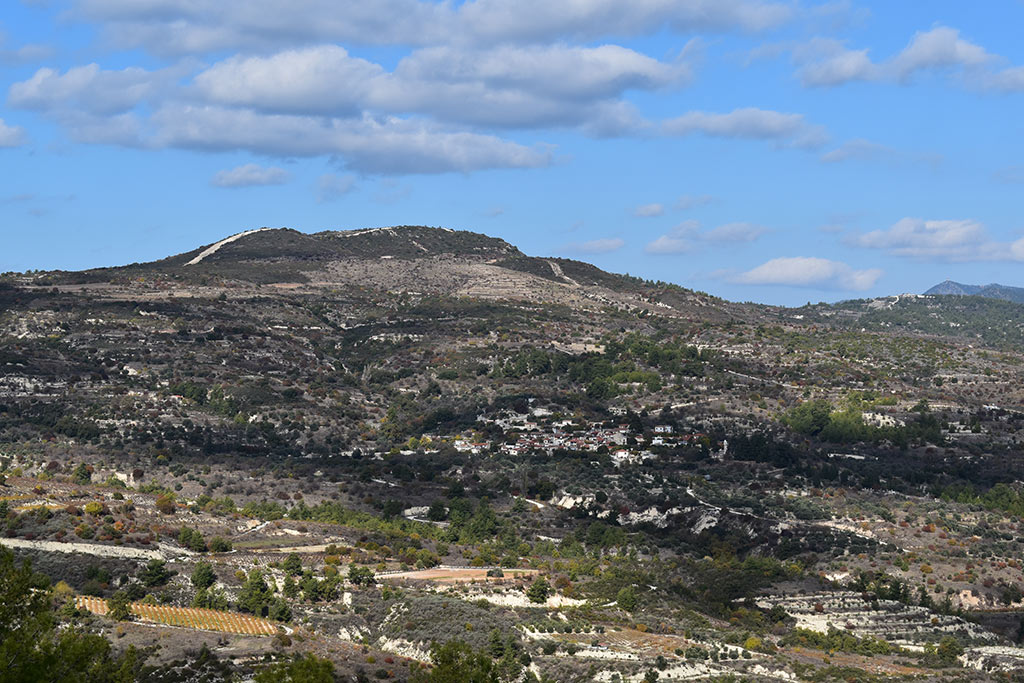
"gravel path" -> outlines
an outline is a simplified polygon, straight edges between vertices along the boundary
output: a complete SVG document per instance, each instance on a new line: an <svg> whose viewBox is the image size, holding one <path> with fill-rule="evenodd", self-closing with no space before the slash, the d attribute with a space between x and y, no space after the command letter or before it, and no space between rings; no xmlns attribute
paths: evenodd
<svg viewBox="0 0 1024 683"><path fill-rule="evenodd" d="M0 545L11 548L17 548L37 550L49 552L74 553L79 553L96 556L146 560L155 559L163 559L163 553L157 550L84 543L66 543L51 541L43 541L7 538L0 538Z"/></svg>

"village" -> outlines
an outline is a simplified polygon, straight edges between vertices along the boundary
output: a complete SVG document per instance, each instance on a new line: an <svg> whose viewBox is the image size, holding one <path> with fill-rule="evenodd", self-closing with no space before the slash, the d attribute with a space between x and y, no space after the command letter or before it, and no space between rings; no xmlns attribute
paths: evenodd
<svg viewBox="0 0 1024 683"><path fill-rule="evenodd" d="M676 434L673 425L660 424L653 426L651 435L647 436L628 423L618 423L608 427L606 423L593 423L583 418L568 419L555 417L551 411L543 408L534 408L527 414L506 411L494 417L482 416L478 418L482 425L499 428L505 436L499 440L478 439L465 435L455 437L450 443L457 451L476 455L496 451L509 456L522 456L551 455L558 451L589 453L609 456L615 465L635 464L656 457L660 453L674 448L711 445L706 434L700 433Z"/></svg>

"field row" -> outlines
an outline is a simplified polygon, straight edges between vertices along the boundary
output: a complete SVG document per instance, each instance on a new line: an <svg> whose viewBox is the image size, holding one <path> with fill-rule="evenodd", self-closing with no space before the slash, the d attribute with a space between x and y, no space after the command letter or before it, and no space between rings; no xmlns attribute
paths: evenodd
<svg viewBox="0 0 1024 683"><path fill-rule="evenodd" d="M279 632L279 626L273 621L239 613L197 608L191 608L161 605L154 605L138 602L130 603L131 614L145 621L187 628L245 635L273 635ZM105 615L109 609L106 599L79 595L76 599L76 606L98 615Z"/></svg>

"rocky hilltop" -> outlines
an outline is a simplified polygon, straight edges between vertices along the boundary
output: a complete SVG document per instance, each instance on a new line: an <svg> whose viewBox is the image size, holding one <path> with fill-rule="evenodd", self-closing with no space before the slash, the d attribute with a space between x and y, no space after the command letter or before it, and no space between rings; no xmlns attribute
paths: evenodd
<svg viewBox="0 0 1024 683"><path fill-rule="evenodd" d="M594 311L610 308L715 320L751 317L754 309L673 285L609 273L586 263L570 259L530 257L505 240L473 232L421 226L390 227L321 232L309 234L286 228L249 230L190 251L153 262L70 273L53 273L48 280L57 285L120 284L141 278L159 279L177 286L230 286L235 288L256 285L309 290L353 286L380 292L472 297L478 299L531 301Z"/></svg>

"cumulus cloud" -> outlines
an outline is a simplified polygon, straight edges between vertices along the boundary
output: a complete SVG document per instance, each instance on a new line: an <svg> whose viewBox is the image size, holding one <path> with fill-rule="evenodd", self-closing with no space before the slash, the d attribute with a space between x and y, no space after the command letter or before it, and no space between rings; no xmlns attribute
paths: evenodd
<svg viewBox="0 0 1024 683"><path fill-rule="evenodd" d="M213 66L194 77L195 86L209 102L250 107L269 112L288 113L351 115L360 110L374 81L384 75L384 68L365 60L351 57L345 49L334 45L326 45L300 50L289 50L267 57L232 57Z"/></svg>
<svg viewBox="0 0 1024 683"><path fill-rule="evenodd" d="M900 78L905 80L921 70L960 66L964 67L979 66L989 62L993 57L983 48L961 38L958 30L940 26L929 31L916 33L906 48L892 60L890 66Z"/></svg>
<svg viewBox="0 0 1024 683"><path fill-rule="evenodd" d="M1010 260L1017 258L1011 245L994 241L989 235L983 224L975 220L927 220L916 218L904 218L886 230L877 230L851 237L849 241L853 246L883 250L894 255L925 259L960 261Z"/></svg>
<svg viewBox="0 0 1024 683"><path fill-rule="evenodd" d="M646 245L644 251L649 254L666 255L691 252L695 250L694 236L699 229L699 222L692 220L687 220L674 227L671 231L657 238Z"/></svg>
<svg viewBox="0 0 1024 683"><path fill-rule="evenodd" d="M711 242L724 243L742 243L755 241L767 232L767 228L752 223L740 222L734 222L718 226L700 235L701 239Z"/></svg>
<svg viewBox="0 0 1024 683"><path fill-rule="evenodd" d="M663 215L665 211L664 205L659 203L652 203L641 205L635 208L633 214L638 217L655 217Z"/></svg>
<svg viewBox="0 0 1024 683"><path fill-rule="evenodd" d="M317 184L317 202L322 203L335 200L349 193L354 189L356 179L354 175L348 174L341 176L330 174L324 174L319 177Z"/></svg>
<svg viewBox="0 0 1024 683"><path fill-rule="evenodd" d="M674 31L758 31L780 25L794 16L789 0L638 0L625 5L617 0L553 3L543 0L470 0L460 3L425 0L307 0L291 4L246 0L70 0L66 19L97 22L110 46L143 48L158 55L180 57L171 68L151 70L135 66L110 70L93 63L62 70L43 68L8 89L9 106L40 112L58 123L75 141L145 147L248 151L282 157L325 155L356 171L392 174L535 167L550 164L552 151L543 145L527 146L504 138L500 131L563 127L597 137L660 132L627 98L628 93L678 88L690 83L700 47L697 39L662 59L608 41L608 37ZM782 146L821 145L824 129L804 123L801 116L739 109L727 115L693 112L663 125L663 132L774 140ZM398 45L409 52L392 66L355 56L340 45Z"/></svg>
<svg viewBox="0 0 1024 683"><path fill-rule="evenodd" d="M693 220L687 220L674 227L671 231L657 238L645 246L645 252L651 254L673 254L690 252L696 250L700 242L719 245L747 243L755 241L767 232L767 228L752 223L740 222L727 223L705 231L700 231L700 222Z"/></svg>
<svg viewBox="0 0 1024 683"><path fill-rule="evenodd" d="M792 49L793 58L798 66L797 74L803 84L809 87L829 87L857 81L892 81L905 83L921 72L943 70L958 73L969 71L979 76L974 85L1010 90L1018 86L1024 90L1024 68L1016 67L997 72L986 71L1000 60L980 46L962 38L958 30L942 25L929 30L916 33L903 50L886 60L876 62L871 60L867 49L850 49L841 41L817 38Z"/></svg>
<svg viewBox="0 0 1024 683"><path fill-rule="evenodd" d="M735 276L731 281L741 284L766 285L778 285L854 291L864 291L873 287L883 274L882 269L871 269L857 270L842 262L814 257L783 257L771 260L751 270Z"/></svg>
<svg viewBox="0 0 1024 683"><path fill-rule="evenodd" d="M857 50L849 49L840 41L832 39L816 38L806 43L795 47L793 51L794 60L801 65L798 71L798 75L805 86L832 86L854 81L872 80L880 76L878 66L871 61L867 49Z"/></svg>
<svg viewBox="0 0 1024 683"><path fill-rule="evenodd" d="M760 31L782 25L795 14L789 2L762 0L635 0L629 3L612 0L552 3L547 0L473 0L463 3L438 3L425 0L378 0L370 4L356 0L305 0L301 3L255 2L248 0L73 0L73 16L103 22L107 42L126 47L141 47L163 55L204 54L229 49L264 51L324 42L366 45L428 45L459 41L469 44L541 43L567 37L593 41L607 35L643 35L666 29L687 33L695 31Z"/></svg>
<svg viewBox="0 0 1024 683"><path fill-rule="evenodd" d="M26 143L28 138L24 129L19 126L8 125L3 119L0 119L0 148L11 148L20 146Z"/></svg>
<svg viewBox="0 0 1024 683"><path fill-rule="evenodd" d="M565 246L564 251L586 254L598 254L609 253L620 249L625 245L625 241L620 238L601 238L580 243L573 243Z"/></svg>
<svg viewBox="0 0 1024 683"><path fill-rule="evenodd" d="M195 77L195 88L209 102L225 105L250 107L263 112L350 116L364 110L392 113L427 114L446 122L504 127L529 127L545 125L583 125L607 134L640 127L640 116L621 98L626 90L651 90L684 83L690 79L690 67L682 59L668 64L614 44L595 47L547 46L500 46L484 49L447 46L419 49L402 59L391 73L375 63L351 56L345 49L334 45L322 45L255 57L233 57L212 66Z"/></svg>
<svg viewBox="0 0 1024 683"><path fill-rule="evenodd" d="M9 87L8 104L16 108L47 111L62 110L99 115L110 115L127 112L142 102L159 96L163 97L178 75L172 70L149 71L138 67L131 67L120 70L102 70L97 63L71 68L62 74L51 68L41 68L28 80L14 83Z"/></svg>
<svg viewBox="0 0 1024 683"><path fill-rule="evenodd" d="M549 165L551 153L546 149L528 147L489 135L447 130L423 121L394 117L376 118L367 116L357 119L326 119L322 117L259 114L250 110L239 110L212 106L168 105L156 112L151 119L158 131L152 142L159 146L214 151L242 150L277 156L305 156L338 155L346 167L360 172L389 174L463 172L489 168L530 168Z"/></svg>
<svg viewBox="0 0 1024 683"><path fill-rule="evenodd" d="M235 188L257 186L280 185L286 183L290 176L289 172L277 167L263 167L256 164L246 164L232 169L219 171L211 180L211 184L217 187L228 188Z"/></svg>
<svg viewBox="0 0 1024 683"><path fill-rule="evenodd" d="M491 39L528 41L547 40L566 35L592 39L609 33L638 35L648 33L667 27L680 32L703 31L759 31L781 25L793 16L792 8L784 3L752 0L638 0L628 3L612 0L592 0L588 2L554 3L547 0L476 0L464 4L459 10L471 34Z"/></svg>
<svg viewBox="0 0 1024 683"><path fill-rule="evenodd" d="M479 133L480 128L574 127L589 135L617 135L649 126L623 97L626 90L650 90L682 84L689 78L689 66L681 59L665 63L621 46L574 47L559 46L433 47L415 50L390 71L334 45L317 45L265 55L229 57L202 70L187 82L185 65L153 72L136 67L106 71L94 63L62 72L47 68L10 87L8 101L14 107L39 111L59 122L78 141L122 144L257 150L278 156L341 155L352 168L388 172L468 171L483 168L532 167L548 163L550 152ZM378 164L382 145L393 147L389 162ZM252 131L233 129L233 125L256 125ZM397 147L408 144L404 161ZM437 164L423 157L449 159ZM258 131L266 133L269 139L260 141ZM319 145L314 132L324 135Z"/></svg>
<svg viewBox="0 0 1024 683"><path fill-rule="evenodd" d="M766 140L772 140L789 145L801 147L818 147L827 140L827 135L822 127L809 124L803 115L752 108L741 108L728 113L713 113L694 111L663 122L662 129L666 134L681 136L699 133L714 137Z"/></svg>

